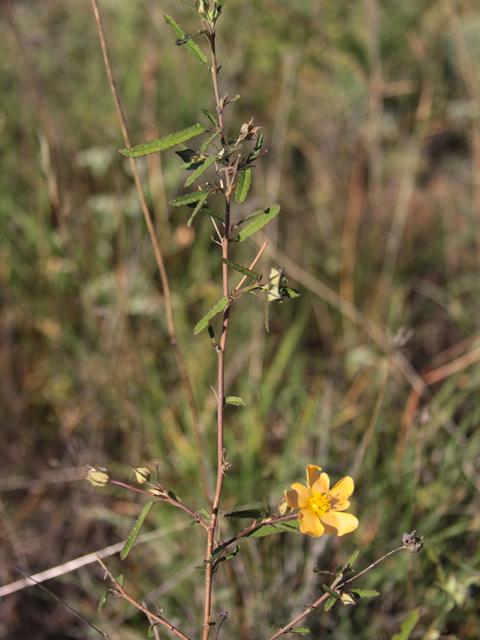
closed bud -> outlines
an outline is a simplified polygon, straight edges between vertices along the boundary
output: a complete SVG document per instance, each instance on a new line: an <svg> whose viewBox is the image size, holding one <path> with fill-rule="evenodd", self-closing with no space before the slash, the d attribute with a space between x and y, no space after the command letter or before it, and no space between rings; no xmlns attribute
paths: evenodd
<svg viewBox="0 0 480 640"><path fill-rule="evenodd" d="M199 14L204 16L206 15L209 8L208 1L209 0L197 0L196 7L197 10Z"/></svg>
<svg viewBox="0 0 480 640"><path fill-rule="evenodd" d="M88 466L88 471L86 476L86 480L93 486L98 487L102 487L109 483L110 478L106 468L100 467L92 467Z"/></svg>
<svg viewBox="0 0 480 640"><path fill-rule="evenodd" d="M164 497L166 496L165 491L162 490L162 489L155 487L154 487L149 490L149 491L153 496L158 497Z"/></svg>
<svg viewBox="0 0 480 640"><path fill-rule="evenodd" d="M151 473L147 467L143 467L137 468L132 466L133 472L133 480L139 484L143 484L149 481Z"/></svg>
<svg viewBox="0 0 480 640"><path fill-rule="evenodd" d="M214 24L218 18L219 14L219 10L215 1L214 3L208 12L207 19L210 24Z"/></svg>
<svg viewBox="0 0 480 640"><path fill-rule="evenodd" d="M340 598L341 602L345 605L356 605L356 602L354 597L349 593L345 592L346 593L341 593Z"/></svg>
<svg viewBox="0 0 480 640"><path fill-rule="evenodd" d="M289 507L288 506L285 498L283 498L279 504L278 507L280 515L283 516L285 515Z"/></svg>

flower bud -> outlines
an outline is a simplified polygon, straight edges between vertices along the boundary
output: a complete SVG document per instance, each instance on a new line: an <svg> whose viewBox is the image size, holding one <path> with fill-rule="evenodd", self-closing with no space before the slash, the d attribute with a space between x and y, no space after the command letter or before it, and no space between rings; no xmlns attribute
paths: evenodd
<svg viewBox="0 0 480 640"><path fill-rule="evenodd" d="M208 1L209 0L197 0L196 7L197 10L199 14L204 16L206 15L209 8Z"/></svg>
<svg viewBox="0 0 480 640"><path fill-rule="evenodd" d="M356 603L355 599L350 593L344 592L345 593L341 593L340 598L341 602L345 605L356 605Z"/></svg>
<svg viewBox="0 0 480 640"><path fill-rule="evenodd" d="M93 486L98 487L102 487L109 483L110 479L106 468L100 467L91 467L87 465L88 471L85 479Z"/></svg>
<svg viewBox="0 0 480 640"><path fill-rule="evenodd" d="M133 480L139 484L143 484L149 481L151 473L147 467L141 467L137 468L132 466L133 472Z"/></svg>
<svg viewBox="0 0 480 640"><path fill-rule="evenodd" d="M280 515L283 516L285 515L289 507L288 506L285 498L283 498L279 504L278 507Z"/></svg>
<svg viewBox="0 0 480 640"><path fill-rule="evenodd" d="M162 489L155 487L154 487L149 490L149 491L153 496L158 497L165 497L165 491L162 490Z"/></svg>

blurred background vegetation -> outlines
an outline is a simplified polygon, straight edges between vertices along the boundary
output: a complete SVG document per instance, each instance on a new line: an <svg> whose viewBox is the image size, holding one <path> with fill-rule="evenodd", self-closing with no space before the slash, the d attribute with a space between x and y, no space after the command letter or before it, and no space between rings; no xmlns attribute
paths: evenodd
<svg viewBox="0 0 480 640"><path fill-rule="evenodd" d="M228 471L224 509L256 505L265 496L273 511L290 483L303 480L306 464L319 464L335 481L351 472L357 483L351 510L361 521L357 531L343 539L275 536L242 544L240 554L217 573L214 609L231 612L222 634L247 640L269 638L271 624L285 623L320 595L323 580L311 567L333 570L359 547L358 571L400 544L403 532L414 529L427 540L420 555L397 554L359 580L357 587L379 589L380 598L310 616L311 638L390 640L413 610L421 614L411 638L428 640L479 638L480 344L480 8L473 0L261 0L228 0L220 24L221 91L241 96L228 113L232 136L251 117L262 127L269 153L256 164L252 196L234 216L279 202L283 208L276 227L268 229L269 253L260 267L265 275L278 262L302 297L271 308L270 334L263 329L263 299L243 299L234 306L228 347L227 394L242 396L248 407L227 409ZM124 146L105 72L91 4L86 0L3 1L0 28L0 126L2 143L0 182L0 406L2 585L22 578L5 557L30 575L124 540L145 501L114 486L96 490L83 480L85 464L104 465L118 480L129 480L129 466L158 461L162 482L195 508L206 505L198 472L198 457L189 410L167 334L163 293L128 163L116 150ZM162 15L171 12L188 32L197 29L194 14L172 0L102 0L101 7L113 67L134 145L202 121L201 107L214 107L208 74L184 49L177 48ZM193 326L221 296L219 256L207 218L187 229L188 211L172 209L167 202L182 193L181 161L172 151L138 161L171 283L178 339L194 389L209 471L215 463L215 354L205 334L193 337ZM106 560L113 573L123 573L132 595L165 609L165 616L192 637L199 637L203 592L203 534L171 506L153 509L143 531L158 532L158 539L137 546L124 564L115 555ZM9 640L99 637L41 590L32 586L0 600L0 636ZM146 638L147 622L121 600L110 601L100 618L95 607L105 588L100 568L93 563L45 585L115 639ZM241 244L233 259L249 264L255 252Z"/></svg>

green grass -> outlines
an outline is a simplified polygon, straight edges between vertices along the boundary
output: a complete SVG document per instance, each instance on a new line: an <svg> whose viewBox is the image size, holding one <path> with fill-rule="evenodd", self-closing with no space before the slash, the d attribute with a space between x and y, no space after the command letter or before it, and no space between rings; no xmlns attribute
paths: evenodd
<svg viewBox="0 0 480 640"><path fill-rule="evenodd" d="M0 184L0 397L4 547L11 561L32 574L125 539L144 501L114 487L94 491L78 474L62 481L62 471L89 464L107 466L118 479L129 478L129 465L158 461L162 482L195 508L204 505L190 415L168 338L163 297L153 255L126 160L115 152L124 146L107 83L91 7L82 1L12 4L11 15L20 36L20 46L7 19L0 24L0 126L2 141ZM256 163L251 204L235 209L235 218L276 201L282 205L275 244L298 267L345 297L386 336L404 326L415 333L401 351L418 373L437 368L479 347L478 242L480 235L475 199L473 138L480 125L455 36L455 22L441 2L386 3L381 6L379 39L385 94L380 121L370 118L369 26L362 2L228 2L220 22L221 91L242 96L230 112L232 132L254 115L270 149L284 149L281 158L271 153ZM316 540L281 535L241 544L241 552L231 563L235 576L218 571L214 611L229 610L223 636L252 640L270 637L269 624L286 622L322 593L313 565L332 571L359 547L359 570L400 544L404 531L425 535L425 549L416 556L397 554L359 580L359 587L380 590L381 597L306 619L313 638L390 640L413 609L421 614L412 639L478 638L480 561L478 359L430 385L420 404L430 404L431 421L406 428L403 417L412 388L395 364L391 367L380 412L358 474L351 510L361 520L358 530L345 538ZM225 486L225 510L259 503L266 497L273 511L291 483L303 480L306 464L319 464L335 481L347 474L374 412L388 357L363 329L317 293L300 271L288 274L302 298L271 308L270 334L262 329L263 298L244 298L233 307L227 366L228 394L243 397L247 408L228 407L226 442L230 469ZM189 12L172 1L143 3L105 2L101 8L114 69L134 145L146 140L146 122L154 122L160 137L202 120L200 107L214 108L207 75L186 51L176 48L162 13L175 14L186 31L193 28ZM215 354L205 333L194 337L192 328L220 297L219 258L207 220L196 219L191 237L184 230L189 213L164 204L182 193L179 157L164 151L148 190L171 284L178 339L194 389L212 479L215 456ZM164 585L153 601L191 636L199 637L204 575L192 568L203 559L203 533L196 526L138 546L124 564L115 556L106 561L114 573L124 573L133 595L141 599ZM113 638L145 638L146 621L119 600L110 600L99 618L95 605L104 589L100 568L92 565L45 584ZM5 638L96 637L37 588L0 600ZM480 14L472 2L463 4L458 17L477 90L480 85L480 60L476 44ZM407 210L397 258L384 269L387 244L399 199L407 195ZM167 528L186 519L169 506L157 506L150 515L144 531ZM291 56L296 61L292 106L284 114L278 99ZM416 118L419 99L429 82L434 89L425 122ZM5 559L0 562L2 584L21 578ZM374 201L374 160L381 165L380 205ZM247 264L255 257L241 244L234 259ZM407 161L412 137L418 142L417 167ZM258 267L265 275L279 258L274 253ZM373 160L371 129L382 138ZM221 521L225 537L236 526ZM20 52L27 52L34 83ZM361 200L358 222L351 209ZM364 176L352 187L351 174ZM405 177L414 185L408 197Z"/></svg>

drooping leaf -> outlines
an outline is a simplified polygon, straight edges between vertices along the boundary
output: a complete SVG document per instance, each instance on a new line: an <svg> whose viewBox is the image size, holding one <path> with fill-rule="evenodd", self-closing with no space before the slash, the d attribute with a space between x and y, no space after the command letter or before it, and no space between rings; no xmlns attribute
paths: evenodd
<svg viewBox="0 0 480 640"><path fill-rule="evenodd" d="M225 518L234 519L257 519L262 517L261 511L257 509L247 509L249 510L244 510L231 512L223 515Z"/></svg>
<svg viewBox="0 0 480 640"><path fill-rule="evenodd" d="M420 611L417 609L412 612L402 624L400 633L396 634L392 637L392 640L409 640L410 636L416 625L420 616Z"/></svg>
<svg viewBox="0 0 480 640"><path fill-rule="evenodd" d="M218 122L214 116L206 109L205 108L201 108L201 110L208 118L215 127L217 127L219 126Z"/></svg>
<svg viewBox="0 0 480 640"><path fill-rule="evenodd" d="M204 190L199 190L183 195L171 201L170 204L173 206L181 206L186 205L197 202L203 198L204 196L209 194Z"/></svg>
<svg viewBox="0 0 480 640"><path fill-rule="evenodd" d="M210 167L216 160L215 156L207 157L185 182L185 186L188 187Z"/></svg>
<svg viewBox="0 0 480 640"><path fill-rule="evenodd" d="M123 155L131 158L135 158L158 152L170 148L186 141L206 131L205 125L198 123L198 124L173 134L144 143L137 146L132 149L121 149L120 151Z"/></svg>
<svg viewBox="0 0 480 640"><path fill-rule="evenodd" d="M239 232L238 237L239 242L243 242L247 238L253 235L259 231L263 228L272 220L277 216L280 210L280 205L274 205L264 211L251 223L241 231Z"/></svg>
<svg viewBox="0 0 480 640"><path fill-rule="evenodd" d="M198 60L204 65L208 66L208 61L207 57L204 53L198 46L196 43L189 39L184 45L189 52ZM179 25L175 21L171 16L165 15L165 20L172 29L175 34L180 41L185 39L185 35L183 31Z"/></svg>
<svg viewBox="0 0 480 640"><path fill-rule="evenodd" d="M229 297L223 297L197 324L194 329L194 333L195 335L199 333L208 326L209 320L213 317L218 313L224 310L227 306L229 302Z"/></svg>
<svg viewBox="0 0 480 640"><path fill-rule="evenodd" d="M123 561L128 555L140 531L142 525L149 513L154 502L148 502L143 508L141 513L134 526L123 548L120 555Z"/></svg>
<svg viewBox="0 0 480 640"><path fill-rule="evenodd" d="M246 406L245 402L239 397L233 396L229 396L225 398L225 403L228 404L236 406Z"/></svg>
<svg viewBox="0 0 480 640"><path fill-rule="evenodd" d="M175 151L176 154L180 156L185 163L190 163L194 157L195 158L198 154L198 152L191 149L185 148L179 151Z"/></svg>
<svg viewBox="0 0 480 640"><path fill-rule="evenodd" d="M105 603L108 596L110 592L108 591L106 591L102 596L99 601L97 608L98 613L101 614Z"/></svg>
<svg viewBox="0 0 480 640"><path fill-rule="evenodd" d="M222 262L228 266L229 267L247 276L256 280L259 280L259 275L245 267L236 263L230 261L222 258Z"/></svg>
<svg viewBox="0 0 480 640"><path fill-rule="evenodd" d="M204 204L209 194L207 191L201 198L198 202L193 211L187 223L187 226L190 227L193 222L194 219Z"/></svg>
<svg viewBox="0 0 480 640"><path fill-rule="evenodd" d="M208 564L212 562L218 558L225 550L227 547L225 544L221 544L223 545L219 545L216 549L214 549L211 555L211 559L205 560L205 563Z"/></svg>
<svg viewBox="0 0 480 640"><path fill-rule="evenodd" d="M240 204L244 202L246 198L251 184L252 174L251 168L247 168L240 172L236 188L235 195L236 202Z"/></svg>

